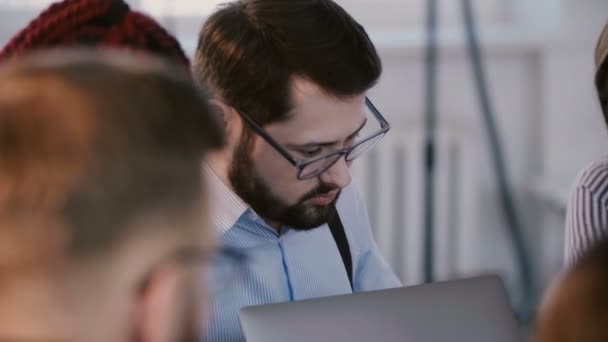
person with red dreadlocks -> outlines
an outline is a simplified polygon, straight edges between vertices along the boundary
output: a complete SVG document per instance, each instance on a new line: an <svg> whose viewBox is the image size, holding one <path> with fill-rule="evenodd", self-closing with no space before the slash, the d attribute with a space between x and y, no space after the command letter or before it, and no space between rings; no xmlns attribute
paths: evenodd
<svg viewBox="0 0 608 342"><path fill-rule="evenodd" d="M65 0L53 4L21 30L0 50L0 60L12 59L35 50L50 49L61 47L84 46L118 48L158 55L185 67L189 67L189 61L178 41L171 34L152 18L133 10L122 0Z"/></svg>

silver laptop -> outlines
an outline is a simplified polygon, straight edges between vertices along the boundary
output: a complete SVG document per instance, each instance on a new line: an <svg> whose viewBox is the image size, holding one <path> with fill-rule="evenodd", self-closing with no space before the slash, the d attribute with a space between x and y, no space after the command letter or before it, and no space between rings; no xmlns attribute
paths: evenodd
<svg viewBox="0 0 608 342"><path fill-rule="evenodd" d="M409 342L521 342L522 338L504 286L499 277L493 276L483 276L474 278L363 293L244 308L239 315L247 342L277 342L324 341L341 342L364 341Z"/></svg>

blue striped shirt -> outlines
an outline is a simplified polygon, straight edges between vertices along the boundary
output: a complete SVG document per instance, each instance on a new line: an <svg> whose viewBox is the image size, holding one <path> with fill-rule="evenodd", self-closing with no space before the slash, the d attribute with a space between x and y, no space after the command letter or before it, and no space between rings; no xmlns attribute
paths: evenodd
<svg viewBox="0 0 608 342"><path fill-rule="evenodd" d="M578 175L568 201L566 219L565 256L567 265L571 265L574 262L593 244L608 234L608 158L594 162L582 171Z"/></svg>
<svg viewBox="0 0 608 342"><path fill-rule="evenodd" d="M210 218L220 235L220 240L225 246L243 249L251 259L249 264L237 283L213 298L211 322L208 327L208 341L244 341L238 317L238 313L241 308L248 306L300 300L310 298L351 293L351 287L340 255L329 229L326 225L310 231L298 231L283 227L280 233L271 227L245 204L209 170L213 200L210 210ZM337 204L337 208L343 223L350 246L353 260L353 287L356 292L373 290L400 286L400 282L380 255L371 233L366 209L353 187L344 188Z"/></svg>

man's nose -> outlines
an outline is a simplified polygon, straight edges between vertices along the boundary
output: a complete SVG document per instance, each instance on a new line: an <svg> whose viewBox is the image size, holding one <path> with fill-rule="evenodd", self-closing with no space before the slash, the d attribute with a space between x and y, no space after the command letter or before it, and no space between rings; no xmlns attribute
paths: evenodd
<svg viewBox="0 0 608 342"><path fill-rule="evenodd" d="M351 183L352 179L349 166L344 157L342 157L329 168L320 175L320 179L323 183L333 187L341 189L347 186Z"/></svg>

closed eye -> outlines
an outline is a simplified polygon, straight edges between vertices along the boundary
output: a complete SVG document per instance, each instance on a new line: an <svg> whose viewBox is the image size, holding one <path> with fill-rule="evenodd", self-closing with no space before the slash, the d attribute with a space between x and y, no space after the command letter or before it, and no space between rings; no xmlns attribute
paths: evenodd
<svg viewBox="0 0 608 342"><path fill-rule="evenodd" d="M304 152L302 151L310 152L307 150L302 150L302 148L311 147L330 147L335 146L341 143L341 141L338 140L334 141L329 141L325 142L313 141L307 143L295 145L289 144L285 146L295 151ZM367 119L365 119L359 128L345 139L343 140L346 141L356 138L360 133L360 132L364 127L367 122Z"/></svg>
<svg viewBox="0 0 608 342"><path fill-rule="evenodd" d="M311 158L316 156L320 154L322 150L322 148L320 147L316 147L318 148L304 150L300 150L299 153L303 156L307 158Z"/></svg>
<svg viewBox="0 0 608 342"><path fill-rule="evenodd" d="M357 133L348 137L345 142L345 146L349 146L353 145L353 144L356 140L356 139L360 137L360 133L358 131Z"/></svg>

